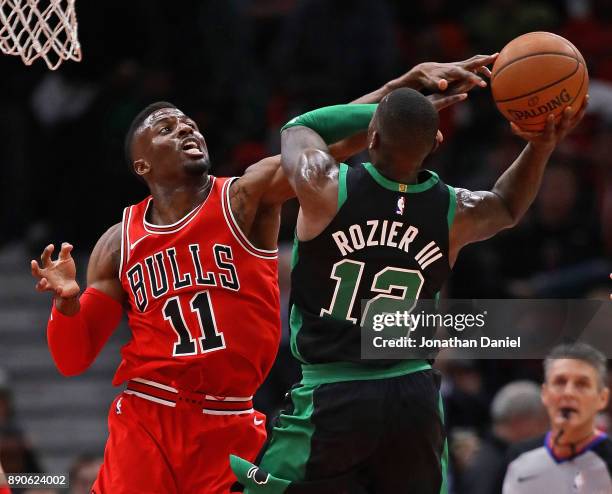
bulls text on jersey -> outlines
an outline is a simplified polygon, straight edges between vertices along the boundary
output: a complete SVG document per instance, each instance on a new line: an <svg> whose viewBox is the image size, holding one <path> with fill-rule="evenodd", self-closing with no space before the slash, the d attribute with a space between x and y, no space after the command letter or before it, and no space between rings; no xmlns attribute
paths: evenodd
<svg viewBox="0 0 612 494"><path fill-rule="evenodd" d="M231 246L220 244L214 244L212 251L215 267L205 265L199 244L189 244L189 255L185 257L177 256L176 248L172 247L157 252L145 258L143 262L136 262L126 273L130 288L139 311L145 312L149 303L149 296L158 299L166 294L171 287L175 291L194 286L217 286L234 291L240 291L240 283L237 269L233 261L233 255ZM190 259L190 263L180 263L179 259Z"/></svg>

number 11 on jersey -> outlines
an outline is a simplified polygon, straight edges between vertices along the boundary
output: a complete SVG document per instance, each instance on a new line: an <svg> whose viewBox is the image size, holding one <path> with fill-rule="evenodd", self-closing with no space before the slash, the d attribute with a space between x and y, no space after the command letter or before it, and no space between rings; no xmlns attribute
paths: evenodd
<svg viewBox="0 0 612 494"><path fill-rule="evenodd" d="M193 296L189 304L191 311L197 314L199 325L199 333L201 336L197 338L199 343L197 347L193 334L187 326L181 307L179 296L172 297L165 303L162 312L165 320L169 321L172 328L177 335L178 340L174 345L172 356L181 356L196 355L199 349L202 354L225 348L225 344L223 333L218 330L215 319L213 309L208 291L202 291Z"/></svg>

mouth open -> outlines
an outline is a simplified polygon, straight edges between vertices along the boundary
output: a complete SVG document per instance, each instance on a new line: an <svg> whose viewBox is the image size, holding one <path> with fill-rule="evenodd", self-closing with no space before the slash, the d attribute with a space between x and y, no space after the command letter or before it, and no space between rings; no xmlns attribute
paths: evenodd
<svg viewBox="0 0 612 494"><path fill-rule="evenodd" d="M183 152L189 156L193 158L203 158L204 154L200 147L200 143L195 139L188 139L183 142L182 147Z"/></svg>
<svg viewBox="0 0 612 494"><path fill-rule="evenodd" d="M559 407L559 413L563 418L567 420L570 419L573 414L578 414L578 409L573 407L567 406L563 407Z"/></svg>

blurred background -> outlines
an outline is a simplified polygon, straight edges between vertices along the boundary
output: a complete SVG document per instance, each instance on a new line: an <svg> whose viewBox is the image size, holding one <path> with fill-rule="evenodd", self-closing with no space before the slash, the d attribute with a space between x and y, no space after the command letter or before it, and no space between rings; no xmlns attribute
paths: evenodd
<svg viewBox="0 0 612 494"><path fill-rule="evenodd" d="M54 73L40 62L27 68L15 57L0 56L0 184L0 459L8 472L75 472L73 492L87 492L87 477L78 491L75 479L95 475L106 437L106 416L111 399L120 391L109 384L130 330L123 324L90 370L76 378L62 378L55 369L46 347L45 329L50 307L49 297L35 293L28 262L49 242L71 241L83 280L88 254L100 234L121 219L122 207L142 200L147 191L128 171L123 155L123 138L131 120L146 104L159 100L171 100L197 121L207 141L215 175L240 175L248 165L279 150L279 128L291 117L319 106L351 101L423 61L447 62L498 51L515 36L534 30L552 31L570 39L585 56L591 79L589 112L581 125L561 145L550 162L537 200L518 228L463 250L444 294L450 298L608 298L612 241L612 0L425 0L180 0L172 3L155 0L76 2L83 62L66 62ZM483 489L484 478L500 476L498 459L508 444L546 430L538 395L542 374L540 361L463 361L441 358L438 363L445 373L443 387L452 459L452 493L500 492ZM441 113L445 144L426 163L451 185L473 189L490 188L525 144L515 137L494 106L489 89L475 89L467 101ZM288 387L299 378L285 338L272 373L257 397L258 408L269 414L277 410ZM280 281L286 311L289 283L289 254L297 204L286 204L281 234ZM601 414L601 428L608 428L610 414ZM368 160L364 154L352 162Z"/></svg>

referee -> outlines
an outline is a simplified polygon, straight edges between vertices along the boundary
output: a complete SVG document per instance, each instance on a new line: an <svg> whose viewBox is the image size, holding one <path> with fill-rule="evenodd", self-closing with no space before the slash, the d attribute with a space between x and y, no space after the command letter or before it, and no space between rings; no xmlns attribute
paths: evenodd
<svg viewBox="0 0 612 494"><path fill-rule="evenodd" d="M503 494L540 494L544 493L565 494L612 494L612 442L607 435L595 428L596 414L607 406L610 391L604 382L607 376L607 361L602 353L585 344L573 344L555 347L544 361L545 381L542 387L542 400L550 417L551 429L545 436L518 446L511 452L511 460L504 481Z"/></svg>

